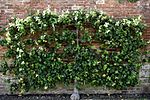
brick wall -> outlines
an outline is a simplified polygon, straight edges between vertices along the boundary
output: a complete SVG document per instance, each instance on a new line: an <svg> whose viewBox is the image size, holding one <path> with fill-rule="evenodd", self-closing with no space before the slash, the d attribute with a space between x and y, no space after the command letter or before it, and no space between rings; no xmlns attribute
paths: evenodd
<svg viewBox="0 0 150 100"><path fill-rule="evenodd" d="M50 9L61 13L64 10L74 10L79 8L92 9L96 9L101 10L105 12L109 15L114 17L115 18L122 18L140 15L144 16L143 17L143 21L147 24L147 28L144 33L143 37L147 40L150 40L150 0L141 0L135 3L131 3L127 2L118 3L117 0L0 0L0 26L4 26L8 23L8 19L9 19L13 16L17 16L21 18L23 18L27 16L27 14L31 13L34 10L38 10L36 9L42 10L47 9L45 8L50 7ZM150 66L148 65L146 65L141 69L140 74L140 79L142 84L149 84L150 70ZM0 78L0 93L2 93L1 90L5 89L2 83L2 79ZM0 59L1 59L3 52L4 54L5 48L0 47ZM148 45L146 49L150 50L150 45L149 47ZM142 89L145 91L143 87ZM144 86L145 87L148 85ZM137 91L137 86L136 89Z"/></svg>
<svg viewBox="0 0 150 100"><path fill-rule="evenodd" d="M130 16L143 15L143 21L145 21L149 27L150 25L150 0L141 0L135 3L124 2L122 3L118 3L117 0L0 0L0 21L1 19L0 25L5 25L12 16L17 16L22 18L26 16L27 14L32 12L33 8L34 10L38 9L42 10L47 8L49 6L53 10L57 11L58 12L62 12L62 10L66 10L68 9L70 10L78 8L95 9L103 10L103 11L107 13L108 15L113 16L116 18L121 18ZM149 35L150 30L150 26L146 31L144 37L146 40L150 39L150 33Z"/></svg>
<svg viewBox="0 0 150 100"><path fill-rule="evenodd" d="M5 26L5 25L12 16L17 16L21 18L23 18L28 15L27 14L32 12L33 10L37 10L37 9L41 10L45 9L49 6L52 10L54 10L58 12L62 12L64 10L73 10L79 8L94 9L98 9L103 11L107 13L108 15L113 16L116 18L121 18L133 16L141 15L143 16L143 20L148 26L143 36L146 40L149 40L150 38L150 0L141 0L135 3L124 2L120 3L119 4L117 0L0 0L0 26ZM150 50L150 46L146 48Z"/></svg>

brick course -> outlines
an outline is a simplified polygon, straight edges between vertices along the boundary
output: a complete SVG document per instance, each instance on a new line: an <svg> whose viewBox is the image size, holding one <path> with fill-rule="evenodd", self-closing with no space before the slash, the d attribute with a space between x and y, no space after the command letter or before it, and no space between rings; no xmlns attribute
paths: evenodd
<svg viewBox="0 0 150 100"><path fill-rule="evenodd" d="M135 16L140 15L144 16L143 17L143 21L147 24L147 28L144 32L144 36L143 34L144 39L149 40L150 40L150 0L141 0L135 3L131 3L127 2L118 3L117 0L0 0L0 26L4 26L7 25L8 21L12 16L16 16L22 18L26 17L28 13L30 13L34 10L38 10L36 9L42 10L47 9L45 8L50 7L51 10L54 10L61 13L64 10L74 10L79 8L92 9L96 9L101 10L105 12L109 15L114 17L115 18L123 18ZM149 87L150 79L150 66L148 65L146 65L141 69L140 74L140 79L142 84L148 84ZM1 81L3 81L0 76L0 94L5 92L5 89L2 87L5 87L4 83ZM144 91L145 91L143 87L141 90L141 87L136 87L133 89L129 89L128 93L129 92L134 92L135 89L138 93L138 89L143 92ZM4 52L6 49L0 46L0 61L2 57L1 56ZM150 46L148 46L147 49L150 50ZM103 90L102 90L103 92L105 91Z"/></svg>

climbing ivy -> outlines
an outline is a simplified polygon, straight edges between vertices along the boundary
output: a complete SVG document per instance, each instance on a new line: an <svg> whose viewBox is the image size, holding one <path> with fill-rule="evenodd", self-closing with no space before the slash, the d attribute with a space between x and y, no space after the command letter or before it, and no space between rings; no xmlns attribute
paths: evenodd
<svg viewBox="0 0 150 100"><path fill-rule="evenodd" d="M8 50L5 55L5 59L4 60L9 58L13 59L13 64L9 67L6 60L2 66L3 70L3 74L10 74L14 76L17 82L11 84L11 91L18 90L22 93L34 89L46 89L51 88L55 86L59 83L70 84L76 79L80 85L90 84L94 86L105 86L117 89L123 89L131 86L135 86L138 82L139 69L141 65L140 52L140 48L145 47L145 42L142 38L142 32L145 25L141 21L140 17L117 20L112 18L101 12L92 10L90 11L80 10L68 12L59 15L49 10L46 10L42 12L38 12L23 19L15 18L13 22L7 27L7 31L4 35L5 39L1 41L1 45L6 46Z"/></svg>

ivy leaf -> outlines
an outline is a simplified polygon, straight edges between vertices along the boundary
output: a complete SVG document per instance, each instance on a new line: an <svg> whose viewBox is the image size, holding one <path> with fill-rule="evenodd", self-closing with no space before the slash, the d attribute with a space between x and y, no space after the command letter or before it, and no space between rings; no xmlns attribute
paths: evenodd
<svg viewBox="0 0 150 100"><path fill-rule="evenodd" d="M103 68L105 70L106 70L108 66L105 64Z"/></svg>

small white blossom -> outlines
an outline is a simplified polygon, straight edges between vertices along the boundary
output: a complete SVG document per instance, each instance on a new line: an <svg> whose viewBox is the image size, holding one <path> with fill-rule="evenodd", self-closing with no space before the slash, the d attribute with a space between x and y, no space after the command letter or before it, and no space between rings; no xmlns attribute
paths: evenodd
<svg viewBox="0 0 150 100"><path fill-rule="evenodd" d="M104 26L107 27L109 26L109 23L105 22Z"/></svg>
<svg viewBox="0 0 150 100"><path fill-rule="evenodd" d="M26 63L23 61L20 63L23 65Z"/></svg>
<svg viewBox="0 0 150 100"><path fill-rule="evenodd" d="M40 75L36 74L36 78L37 77Z"/></svg>
<svg viewBox="0 0 150 100"><path fill-rule="evenodd" d="M47 87L46 85L44 88L45 90L49 88Z"/></svg>
<svg viewBox="0 0 150 100"><path fill-rule="evenodd" d="M40 45L39 50L43 50L42 51L44 50L43 47L41 47Z"/></svg>

